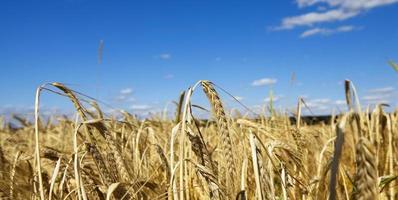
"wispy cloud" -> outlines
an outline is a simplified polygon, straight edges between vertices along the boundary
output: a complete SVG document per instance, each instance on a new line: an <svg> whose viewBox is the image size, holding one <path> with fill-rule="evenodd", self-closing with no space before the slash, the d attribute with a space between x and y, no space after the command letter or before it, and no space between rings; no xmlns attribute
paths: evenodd
<svg viewBox="0 0 398 200"><path fill-rule="evenodd" d="M347 11L339 10L335 9L320 13L318 12L312 12L297 16L284 18L282 21L281 25L277 28L275 29L279 30L292 29L298 26L311 26L315 24L323 23L327 22L340 21L353 17L359 14L359 12L357 11Z"/></svg>
<svg viewBox="0 0 398 200"><path fill-rule="evenodd" d="M251 85L256 87L261 86L273 85L274 84L277 82L277 79L271 78L261 78L263 79L254 80Z"/></svg>
<svg viewBox="0 0 398 200"><path fill-rule="evenodd" d="M326 36L338 33L347 32L353 31L353 30L357 29L357 28L353 26L348 26L348 25L346 26L341 26L335 29L323 28L313 28L303 32L300 36L301 38L305 38L311 36L317 35L321 35Z"/></svg>
<svg viewBox="0 0 398 200"><path fill-rule="evenodd" d="M337 105L345 105L346 103L346 101L344 100L336 100L334 103Z"/></svg>
<svg viewBox="0 0 398 200"><path fill-rule="evenodd" d="M124 95L128 95L132 94L133 91L132 88L127 88L120 90L120 94Z"/></svg>
<svg viewBox="0 0 398 200"><path fill-rule="evenodd" d="M374 8L389 5L398 2L398 0L295 0L299 8L304 8L314 6L322 7L322 9L318 9L319 11L308 12L300 15L286 17L281 20L281 24L273 30L284 30L293 29L297 27L304 26L313 26L319 24L335 22L339 21L343 21L357 16L365 12ZM319 28L317 29L313 29L312 32L307 32L311 35L314 35L316 33L328 33L330 31ZM339 32L348 32L343 29Z"/></svg>
<svg viewBox="0 0 398 200"><path fill-rule="evenodd" d="M374 104L385 103L389 103L388 96L372 95L368 95L361 98L368 104Z"/></svg>
<svg viewBox="0 0 398 200"><path fill-rule="evenodd" d="M383 88L379 88L371 89L367 92L371 93L384 94L389 94L395 91L395 88L391 87L385 87Z"/></svg>
<svg viewBox="0 0 398 200"><path fill-rule="evenodd" d="M329 7L338 7L342 9L353 10L360 10L369 9L394 3L398 2L398 0L297 0L296 2L300 8L305 7L312 6L316 4L322 3L326 3Z"/></svg>
<svg viewBox="0 0 398 200"><path fill-rule="evenodd" d="M319 114L326 114L327 112L332 110L333 106L333 102L331 99L325 98L321 98L317 99L310 99L305 101L306 105L310 108L312 112Z"/></svg>
<svg viewBox="0 0 398 200"><path fill-rule="evenodd" d="M135 105L131 105L130 108L131 109L134 111L147 111L153 108L152 106L144 104L133 104Z"/></svg>
<svg viewBox="0 0 398 200"><path fill-rule="evenodd" d="M174 77L174 75L172 74L166 74L164 77L164 79L173 79Z"/></svg>
<svg viewBox="0 0 398 200"><path fill-rule="evenodd" d="M118 95L115 98L116 101L119 102L131 102L136 100L132 97L133 89L131 88L125 88L120 90Z"/></svg>
<svg viewBox="0 0 398 200"><path fill-rule="evenodd" d="M362 99L366 101L378 101L383 100L383 96L373 95L366 95L368 96L364 96Z"/></svg>
<svg viewBox="0 0 398 200"><path fill-rule="evenodd" d="M119 102L133 102L137 100L133 97L132 97L121 95L118 96L114 99Z"/></svg>
<svg viewBox="0 0 398 200"><path fill-rule="evenodd" d="M172 55L169 53L163 53L158 56L158 57L163 60L167 60L171 59Z"/></svg>
<svg viewBox="0 0 398 200"><path fill-rule="evenodd" d="M368 90L367 95L362 97L362 101L363 100L368 104L388 103L389 103L392 97L395 92L395 88L391 87L384 87L382 88L377 88Z"/></svg>
<svg viewBox="0 0 398 200"><path fill-rule="evenodd" d="M331 102L331 100L327 98L323 98L319 99L314 99L307 102L308 107L309 106L314 105L327 104Z"/></svg>

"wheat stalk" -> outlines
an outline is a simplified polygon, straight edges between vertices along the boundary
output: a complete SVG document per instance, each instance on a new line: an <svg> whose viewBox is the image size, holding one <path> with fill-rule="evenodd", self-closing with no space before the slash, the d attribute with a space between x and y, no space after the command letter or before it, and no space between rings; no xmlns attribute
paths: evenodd
<svg viewBox="0 0 398 200"><path fill-rule="evenodd" d="M337 177L339 170L339 165L345 139L344 132L345 125L348 117L348 114L346 114L338 125L336 133L337 135L333 157L333 159L331 165L331 171L329 187L329 199L331 200L335 200L336 198L336 187Z"/></svg>
<svg viewBox="0 0 398 200"><path fill-rule="evenodd" d="M14 178L15 176L17 163L21 154L22 153L18 151L15 156L14 161L12 165L10 176L10 184L9 195L11 199L14 199L14 193L13 195L14 189Z"/></svg>
<svg viewBox="0 0 398 200"><path fill-rule="evenodd" d="M250 134L249 139L250 144L253 163L253 168L256 185L256 193L257 199L261 200L263 199L265 194L263 194L262 183L265 181L261 181L260 167L258 161L258 149L256 145L256 137L252 134Z"/></svg>
<svg viewBox="0 0 398 200"><path fill-rule="evenodd" d="M96 103L91 103L96 111L87 111L84 106L88 97L59 83L51 84L62 91L56 94L68 97L75 107L78 113L75 121L67 116L51 116L47 122L39 116L40 89L51 91L43 85L38 90L36 98L35 124L20 115L11 119L22 126L17 127L0 116L0 122L6 124L0 128L0 199L107 199L171 199L181 200L204 199L325 199L395 199L397 192L397 145L398 111L383 111L383 105L377 105L373 113L368 106L365 112L360 110L355 90L351 82L347 81L346 98L351 109L347 114L332 116L330 122L319 124L307 124L305 117L301 117L301 107L306 104L299 99L295 115L296 125L290 115L274 112L271 119L263 115L256 119L243 113L232 120L228 119L215 85L208 81L201 81L188 90L184 98L180 97L176 115L167 120L161 115L154 115L143 120L126 112L122 113L124 118L119 119L119 114L108 119ZM190 101L193 91L199 86L204 90L211 105L214 121L205 119L196 119L192 110L194 106L201 109ZM22 151L24 156L17 156Z"/></svg>

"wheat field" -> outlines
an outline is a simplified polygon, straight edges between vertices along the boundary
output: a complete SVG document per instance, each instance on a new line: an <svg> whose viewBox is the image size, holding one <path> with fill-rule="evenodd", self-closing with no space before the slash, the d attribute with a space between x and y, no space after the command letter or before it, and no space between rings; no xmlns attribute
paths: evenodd
<svg viewBox="0 0 398 200"><path fill-rule="evenodd" d="M218 90L211 81L199 81L180 95L173 120L154 116L143 120L125 111L121 120L104 114L98 104L92 101L82 94L60 83L50 83L37 88L34 122L20 117L14 117L22 126L17 128L12 127L2 119L0 130L0 199L149 199L173 199L177 200L200 199L220 200L225 199L285 199L356 199L360 200L385 199L397 199L398 112L386 112L383 105L377 105L374 109L362 108L358 100L355 89L350 81L345 81L345 93L348 111L331 118L330 122L311 125L305 123L301 118L304 103L300 98L294 116L296 123L292 123L287 114L275 113L271 116L259 115L254 117L244 114L232 117L225 109ZM54 116L45 122L40 116L40 95L43 91L55 93L68 99L76 109L76 117ZM192 113L191 95L201 90L205 94L211 106L211 120L198 120Z"/></svg>

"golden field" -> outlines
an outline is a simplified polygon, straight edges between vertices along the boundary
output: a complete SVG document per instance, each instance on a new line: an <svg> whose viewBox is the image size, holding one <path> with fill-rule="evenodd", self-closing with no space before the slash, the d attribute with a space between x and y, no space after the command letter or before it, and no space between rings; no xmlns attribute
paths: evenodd
<svg viewBox="0 0 398 200"><path fill-rule="evenodd" d="M398 112L385 112L382 105L377 105L374 110L360 108L352 83L346 81L345 93L349 111L338 116L332 116L330 123L310 125L301 120L301 114L305 104L300 98L294 116L297 123L292 123L288 115L275 113L271 116L259 115L254 119L244 115L232 117L224 110L223 102L213 84L208 81L200 81L180 96L174 118L168 119L155 116L144 120L124 111L121 120L106 116L95 102L90 102L81 94L59 83L48 84L39 88L36 97L36 109L34 122L21 118L16 118L21 124L20 128L9 127L3 120L0 132L0 199L173 199L177 200L200 199L356 199L397 199L398 153ZM69 99L76 109L76 118L56 116L45 122L40 117L40 95L43 90L50 90ZM211 120L198 120L192 113L191 95L198 90L203 90L211 106Z"/></svg>

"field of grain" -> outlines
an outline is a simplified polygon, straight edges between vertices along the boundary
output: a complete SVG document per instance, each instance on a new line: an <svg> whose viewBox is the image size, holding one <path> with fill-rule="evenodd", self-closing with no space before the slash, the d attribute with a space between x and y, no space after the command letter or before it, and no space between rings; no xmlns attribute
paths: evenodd
<svg viewBox="0 0 398 200"><path fill-rule="evenodd" d="M59 83L45 84L37 90L35 118L33 122L23 118L15 117L22 126L18 128L12 127L2 121L0 131L0 199L173 199L177 200L200 199L348 199L397 199L398 112L383 112L384 105L378 105L373 110L362 108L350 81L345 81L345 93L348 111L338 116L333 116L329 124L306 125L300 118L306 103L299 99L296 113L294 113L297 123L292 123L287 114L274 113L271 117L262 115L253 117L243 114L232 117L225 111L216 87L210 81L200 81L183 93L177 103L174 119L154 117L143 120L125 111L121 119L105 116L96 102L89 102L89 98ZM76 109L76 118L56 116L45 122L40 117L40 94L44 91L52 91L69 99ZM203 90L211 106L211 119L206 121L196 119L192 112L191 95L199 90Z"/></svg>

